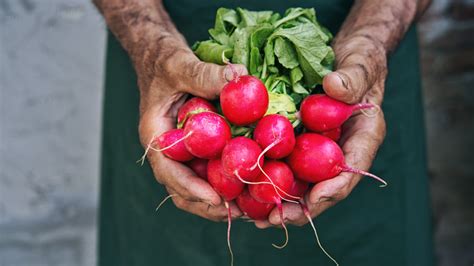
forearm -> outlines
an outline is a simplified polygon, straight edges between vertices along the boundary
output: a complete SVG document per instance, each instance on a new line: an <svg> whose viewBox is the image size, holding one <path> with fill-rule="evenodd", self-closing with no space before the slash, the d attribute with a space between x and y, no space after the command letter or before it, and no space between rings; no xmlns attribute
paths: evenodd
<svg viewBox="0 0 474 266"><path fill-rule="evenodd" d="M107 25L111 31L117 38L135 63L137 59L142 59L146 52L151 50L165 53L165 45L160 45L172 39L174 43L172 46L187 46L183 37L178 31L164 8L160 0L93 0L105 19ZM156 46L149 50L151 45Z"/></svg>
<svg viewBox="0 0 474 266"><path fill-rule="evenodd" d="M164 58L168 58L178 50L189 49L183 37L177 30L163 6L161 0L92 0L102 14L108 27L128 53L132 61L137 73L144 77L139 79L140 87L148 87L149 83L153 78L154 69L157 62L162 62Z"/></svg>
<svg viewBox="0 0 474 266"><path fill-rule="evenodd" d="M429 4L431 0L399 0L395 1L391 0L380 0L376 1L370 0L358 0L354 5L342 28L337 37L342 42L347 38L365 38L372 42L380 48L382 52L388 53L393 51L411 24L418 16L422 14Z"/></svg>

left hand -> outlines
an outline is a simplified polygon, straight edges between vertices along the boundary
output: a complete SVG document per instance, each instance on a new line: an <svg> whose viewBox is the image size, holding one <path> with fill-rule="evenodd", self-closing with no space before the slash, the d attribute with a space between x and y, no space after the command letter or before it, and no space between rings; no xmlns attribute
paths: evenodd
<svg viewBox="0 0 474 266"><path fill-rule="evenodd" d="M384 48L373 40L364 36L350 36L339 34L334 41L333 45L336 56L336 71L329 74L323 79L323 88L328 95L341 101L352 104L362 102L368 102L381 105L383 98L385 78L387 73L386 52ZM339 142L344 153L346 164L354 168L367 171L370 167L378 149L385 136L385 122L383 112L380 110L375 117L368 117L361 113L355 114L343 125L343 134ZM312 217L316 217L324 211L347 197L363 176L343 171L341 174L331 179L318 183L306 194L305 199ZM283 214L285 223L302 226L308 222L299 205L292 203L283 203ZM268 221L255 221L256 227L263 228L281 224L277 208L270 213Z"/></svg>

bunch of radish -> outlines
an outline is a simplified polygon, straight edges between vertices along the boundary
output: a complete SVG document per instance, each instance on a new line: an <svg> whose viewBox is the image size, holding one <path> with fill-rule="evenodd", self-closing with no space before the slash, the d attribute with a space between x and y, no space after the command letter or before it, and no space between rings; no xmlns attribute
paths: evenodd
<svg viewBox="0 0 474 266"><path fill-rule="evenodd" d="M296 135L292 124L285 115L275 114L266 115L269 104L269 95L265 86L258 78L249 75L237 76L225 85L220 95L220 109L223 113L218 113L218 108L205 99L194 97L187 101L179 110L177 120L177 129L173 129L150 141L152 150L162 153L171 159L185 163L201 177L205 179L225 201L227 207L229 202L234 200L244 214L253 220L265 220L273 208L278 208L280 215L281 225L287 234L283 245L273 245L278 248L282 248L288 243L288 233L284 223L282 205L283 201L299 204L315 231L310 215L304 201L304 195L312 184L333 178L343 172L352 172L373 177L386 185L385 181L371 174L352 168L345 163L343 153L337 142L341 134L341 125L357 110L375 107L371 104L363 104L349 105L333 99L323 94L311 94L302 101L299 111L299 116L304 127L303 133ZM242 136L232 136L231 126L246 126L253 130L252 137ZM231 223L231 214L229 209L229 232ZM228 243L231 254L229 233Z"/></svg>

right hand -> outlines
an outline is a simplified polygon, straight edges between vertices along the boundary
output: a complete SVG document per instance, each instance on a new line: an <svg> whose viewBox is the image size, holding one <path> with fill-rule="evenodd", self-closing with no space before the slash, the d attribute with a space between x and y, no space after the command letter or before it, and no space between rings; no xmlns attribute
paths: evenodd
<svg viewBox="0 0 474 266"><path fill-rule="evenodd" d="M175 128L177 112L180 107L185 101L187 93L208 99L216 98L225 84L234 77L231 70L228 66L221 66L200 61L189 48L182 37L167 35L148 45L141 54L131 54L137 74L140 93L140 117L139 134L142 145L146 147L154 137L157 137L166 131ZM166 157L160 152L150 151L147 157L157 181L165 186L170 194L175 194L172 198L175 205L179 208L186 211L214 221L227 220L227 211L220 197L206 181L198 177L192 170L181 163L172 160ZM234 65L235 68L240 75L248 74L246 68L241 65ZM240 211L234 204L230 204L234 218L242 215Z"/></svg>

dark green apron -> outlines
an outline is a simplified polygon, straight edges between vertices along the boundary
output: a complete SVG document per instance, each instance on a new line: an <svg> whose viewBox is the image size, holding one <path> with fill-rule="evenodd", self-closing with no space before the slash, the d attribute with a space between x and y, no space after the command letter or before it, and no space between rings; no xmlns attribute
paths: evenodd
<svg viewBox="0 0 474 266"><path fill-rule="evenodd" d="M390 57L384 105L388 130L387 136L371 171L385 178L390 185L382 190L371 180L366 178L357 186L349 197L317 218L315 222L325 246L341 265L433 265L433 260L423 119L416 30L413 26L408 32L395 53ZM143 152L137 132L139 96L136 77L127 55L115 39L109 34L106 63L106 82L103 141L100 225L99 264L104 266L135 265L175 265L184 266L229 265L229 258L226 242L226 224L211 222L179 210L170 201L155 214L155 207L166 195L165 189L156 182L148 165L141 167L135 162ZM166 8L177 26L190 43L208 38L207 30L213 25L216 9L221 6L228 7L241 7L253 10L271 9L280 12L291 6L315 7L319 21L334 33L338 31L351 6L351 2L342 0L310 1L250 1L170 0L165 2ZM236 266L263 265L277 266L282 265L332 265L316 246L310 227L290 227L290 243L284 250L276 250L270 243L282 241L283 233L278 229L258 230L250 223L235 221L232 230L232 239Z"/></svg>

